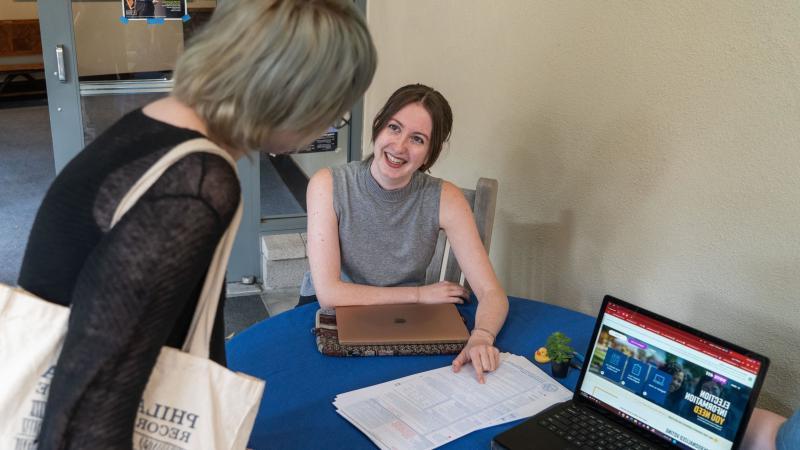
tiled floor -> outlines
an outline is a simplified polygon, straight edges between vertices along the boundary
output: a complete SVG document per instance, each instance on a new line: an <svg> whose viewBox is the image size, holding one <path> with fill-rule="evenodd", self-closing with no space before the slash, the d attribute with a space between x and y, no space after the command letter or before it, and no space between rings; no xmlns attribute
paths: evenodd
<svg viewBox="0 0 800 450"><path fill-rule="evenodd" d="M228 287L228 295L225 306L225 337L229 339L247 328L261 321L291 309L296 305L299 297L299 288L277 289L262 291L252 285L248 286L240 285L233 285Z"/></svg>
<svg viewBox="0 0 800 450"><path fill-rule="evenodd" d="M230 298L226 299L224 316L225 324L225 334L227 340L245 329L263 320L267 319L269 315L261 299L260 295L249 295Z"/></svg>

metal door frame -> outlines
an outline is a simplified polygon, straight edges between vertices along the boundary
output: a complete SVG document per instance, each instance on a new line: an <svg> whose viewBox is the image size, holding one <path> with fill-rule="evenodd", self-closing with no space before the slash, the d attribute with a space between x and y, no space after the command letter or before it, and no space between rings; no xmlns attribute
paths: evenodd
<svg viewBox="0 0 800 450"><path fill-rule="evenodd" d="M37 0L38 17L40 25L43 56L55 169L57 174L84 147L83 136L83 127L78 78L71 4L71 0ZM63 69L65 81L60 81L56 49L59 45L63 50Z"/></svg>

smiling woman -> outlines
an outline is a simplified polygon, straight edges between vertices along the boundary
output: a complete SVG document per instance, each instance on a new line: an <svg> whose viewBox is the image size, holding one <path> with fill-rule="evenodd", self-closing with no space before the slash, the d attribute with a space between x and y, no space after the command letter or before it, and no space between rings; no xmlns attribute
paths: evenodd
<svg viewBox="0 0 800 450"><path fill-rule="evenodd" d="M311 270L302 283L300 304L316 301L328 308L349 305L413 303L461 303L469 294L461 285L449 281L425 285L426 270L434 252L440 229L445 231L461 268L479 300L474 329L466 346L453 362L454 371L471 361L482 383L483 372L495 370L499 363L499 350L492 344L507 315L508 300L493 271L468 204L460 190L452 184L424 173L435 163L452 128L452 112L446 100L437 90L417 84L402 87L393 94L375 118L372 131L374 155L367 160L317 172L310 181L307 195L308 217L308 251Z"/></svg>
<svg viewBox="0 0 800 450"><path fill-rule="evenodd" d="M419 84L405 86L399 89L389 98L384 106L378 113L373 121L372 134L372 139L378 148L377 140L381 132L390 125L389 123L393 118L397 121L399 111L407 107L423 108L427 114L420 115L421 111L408 112L402 117L407 117L422 121L428 124L429 135L423 137L429 142L425 143L429 147L426 161L417 169L423 172L428 171L438 159L444 143L449 139L452 127L453 117L451 109L446 99L437 91L429 87ZM420 122L419 126L426 125Z"/></svg>
<svg viewBox="0 0 800 450"><path fill-rule="evenodd" d="M430 116L422 105L418 103L412 103L405 106L394 115L374 140L374 162L370 168L371 174L382 188L389 190L402 188L409 183L414 172L418 170L426 163L432 126Z"/></svg>

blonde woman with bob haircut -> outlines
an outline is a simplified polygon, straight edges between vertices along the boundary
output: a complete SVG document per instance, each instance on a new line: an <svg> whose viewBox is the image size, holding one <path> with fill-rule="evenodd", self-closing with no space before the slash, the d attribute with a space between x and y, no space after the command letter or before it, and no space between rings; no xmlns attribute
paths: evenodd
<svg viewBox="0 0 800 450"><path fill-rule="evenodd" d="M166 172L113 228L109 224L119 201L137 179L164 154L181 143L206 136L237 160L251 150L282 154L304 146L338 120L367 89L376 68L376 52L363 18L350 0L225 0L176 63L174 93L122 117L71 161L55 179L38 211L26 250L18 284L38 296L71 307L69 330L53 377L38 444L38 449L131 449L134 424L141 397L162 345L180 348L189 327L201 287L217 243L231 221L240 199L240 185L233 168L220 156L195 153L181 159ZM225 365L222 312L220 301L211 344L211 359Z"/></svg>

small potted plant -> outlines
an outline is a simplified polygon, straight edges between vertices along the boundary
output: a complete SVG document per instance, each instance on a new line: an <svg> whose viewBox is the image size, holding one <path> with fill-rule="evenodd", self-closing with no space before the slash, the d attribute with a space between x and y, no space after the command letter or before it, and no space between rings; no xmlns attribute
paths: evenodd
<svg viewBox="0 0 800 450"><path fill-rule="evenodd" d="M569 345L572 340L561 332L553 332L547 339L545 347L551 364L551 371L554 378L562 378L566 377L568 370L574 351Z"/></svg>

